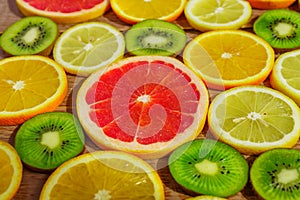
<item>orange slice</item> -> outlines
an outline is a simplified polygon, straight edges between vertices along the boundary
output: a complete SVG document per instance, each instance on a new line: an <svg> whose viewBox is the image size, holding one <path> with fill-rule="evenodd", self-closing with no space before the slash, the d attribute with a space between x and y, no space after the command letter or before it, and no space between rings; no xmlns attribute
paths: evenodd
<svg viewBox="0 0 300 200"><path fill-rule="evenodd" d="M23 167L20 159L15 149L9 143L0 140L0 181L0 199L12 199L13 197L17 192L20 186L22 179L22 175Z"/></svg>
<svg viewBox="0 0 300 200"><path fill-rule="evenodd" d="M253 8L260 9L269 10L274 9L287 8L292 5L292 4L296 2L296 0L248 0L250 4Z"/></svg>
<svg viewBox="0 0 300 200"><path fill-rule="evenodd" d="M98 200L103 199L131 199L135 200L144 199L164 200L164 190L162 182L158 174L148 163L141 159L132 155L123 152L105 151L97 151L95 152L84 154L65 162L53 172L45 183L41 192L40 199L49 199L53 200L70 199L92 199Z"/></svg>
<svg viewBox="0 0 300 200"><path fill-rule="evenodd" d="M57 108L65 98L67 91L67 78L64 69L58 64L51 59L46 57L35 55L31 55L29 56L19 56L2 59L0 63L0 125L14 125L23 123L26 120L40 113L51 111Z"/></svg>
<svg viewBox="0 0 300 200"><path fill-rule="evenodd" d="M218 31L212 31L201 34L192 40L185 48L183 54L184 63L188 66L201 78L206 82L207 87L221 90L243 85L255 85L260 84L267 78L273 67L275 57L273 48L264 40L252 33L240 30L222 30Z"/></svg>
<svg viewBox="0 0 300 200"><path fill-rule="evenodd" d="M165 1L157 0L132 0L128 1L120 0L110 0L111 7L115 14L123 21L130 24L133 24L146 19L159 19L169 21L173 21L179 17L183 11L187 0L163 0Z"/></svg>
<svg viewBox="0 0 300 200"><path fill-rule="evenodd" d="M26 16L31 16L35 15L47 17L53 20L58 23L74 23L81 22L96 18L104 14L106 10L110 7L109 0L95 0L91 1L81 0L49 0L45 1L35 0L16 0L17 5L20 11Z"/></svg>
<svg viewBox="0 0 300 200"><path fill-rule="evenodd" d="M164 156L177 147L187 141L195 139L201 131L205 123L208 106L208 92L203 82L190 70L181 62L173 57L161 56L137 56L133 57L129 57L111 65L103 70L92 74L82 85L77 95L76 106L79 119L82 125L91 139L99 146L106 149L115 149L129 152L145 158L156 158Z"/></svg>

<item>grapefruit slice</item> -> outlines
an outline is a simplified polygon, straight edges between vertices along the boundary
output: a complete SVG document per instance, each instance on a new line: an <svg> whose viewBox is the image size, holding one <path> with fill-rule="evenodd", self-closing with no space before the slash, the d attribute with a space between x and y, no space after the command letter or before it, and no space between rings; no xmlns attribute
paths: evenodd
<svg viewBox="0 0 300 200"><path fill-rule="evenodd" d="M50 18L56 22L65 24L70 23L76 23L85 21L96 18L104 14L106 10L108 10L110 6L109 0L88 0L90 1L82 0L49 0L45 1L37 0L16 0L17 5L20 11L26 16L31 16L35 15L42 16Z"/></svg>
<svg viewBox="0 0 300 200"><path fill-rule="evenodd" d="M89 137L100 147L106 149L114 149L129 152L141 157L152 159L162 157L166 155L180 145L190 140L195 139L204 127L209 101L208 91L203 82L190 70L181 62L175 58L163 56L133 56L121 60L102 70L98 71L87 78L78 91L76 109L80 120Z"/></svg>

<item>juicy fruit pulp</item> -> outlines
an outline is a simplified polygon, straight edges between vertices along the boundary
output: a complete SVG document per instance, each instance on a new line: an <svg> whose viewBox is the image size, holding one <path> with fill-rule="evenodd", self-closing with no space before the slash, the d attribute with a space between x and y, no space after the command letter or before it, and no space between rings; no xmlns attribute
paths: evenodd
<svg viewBox="0 0 300 200"><path fill-rule="evenodd" d="M83 84L77 96L77 110L80 121L88 131L90 136L101 146L109 145L110 148L119 148L139 154L163 151L169 148L175 148L177 143L181 143L185 140L193 139L203 127L208 104L208 96L207 91L203 83L179 61L174 58L159 56L138 56L125 59L107 68L107 70L94 74ZM169 146L172 141L176 142L173 147Z"/></svg>
<svg viewBox="0 0 300 200"><path fill-rule="evenodd" d="M52 60L52 59L41 56L33 55L35 56L20 56L7 58L0 60L0 89L0 125L13 125L20 124L37 114L56 109L58 105L62 102L67 92L67 78L65 72L62 67Z"/></svg>
<svg viewBox="0 0 300 200"><path fill-rule="evenodd" d="M208 116L208 124L216 137L225 142L228 143L240 151L246 154L258 154L267 150L278 147L292 147L296 144L300 134L300 125L298 122L300 118L300 109L292 100L280 92L264 86L241 86L223 92L216 96L210 105Z"/></svg>
<svg viewBox="0 0 300 200"><path fill-rule="evenodd" d="M250 178L255 190L257 191L259 195L265 199L270 199L279 200L283 199L287 200L298 199L300 198L300 173L299 169L300 165L300 151L295 149L275 149L266 152L260 155L254 162L251 168L250 173Z"/></svg>
<svg viewBox="0 0 300 200"><path fill-rule="evenodd" d="M80 196L81 199L109 200L110 199L149 199L164 200L164 194L163 185L157 172L146 162L134 156L123 152L103 151L95 151L97 152L87 153L70 160L63 164L54 171L45 184L41 193L40 199L46 199L59 200L67 198L70 199L76 199Z"/></svg>
<svg viewBox="0 0 300 200"><path fill-rule="evenodd" d="M27 17L17 21L11 25L5 30L0 38L1 42L1 46L3 50L12 55L20 55L41 54L49 54L51 48L57 37L58 33L58 28L57 24L50 19L43 17L35 16Z"/></svg>
<svg viewBox="0 0 300 200"><path fill-rule="evenodd" d="M0 140L0 169L1 167L0 176L0 199L12 199L13 197L16 193L20 186L22 179L22 174L23 168L20 157L19 156L13 146L12 146L8 143Z"/></svg>
<svg viewBox="0 0 300 200"><path fill-rule="evenodd" d="M33 169L47 172L53 170L67 160L76 156L84 150L84 136L83 131L79 123L73 115L65 112L50 112L38 115L24 122L18 131L15 138L15 147L22 160L25 164Z"/></svg>
<svg viewBox="0 0 300 200"><path fill-rule="evenodd" d="M247 182L248 178L248 172L249 168L247 162L240 153L228 145L214 140L202 139L198 139L183 145L178 148L170 155L169 162L169 168L172 175L176 181L186 189L190 190L197 193L222 197L231 196L243 189Z"/></svg>

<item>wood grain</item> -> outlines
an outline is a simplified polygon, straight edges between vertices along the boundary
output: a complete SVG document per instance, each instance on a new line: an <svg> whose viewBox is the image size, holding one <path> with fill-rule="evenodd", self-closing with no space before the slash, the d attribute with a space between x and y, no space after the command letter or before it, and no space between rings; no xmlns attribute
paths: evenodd
<svg viewBox="0 0 300 200"><path fill-rule="evenodd" d="M35 200L39 199L39 194L44 183L49 175L50 174L37 173L24 168L23 179L19 190L14 198L16 200ZM165 188L166 199L170 199L174 200L179 199L185 199L188 197L192 196L182 189L173 179L169 172L167 164L167 157L150 162L157 170L163 181ZM0 34L12 23L23 17L23 16L16 7L15 1L7 0L0 0L1 4L0 9ZM75 76L68 74L69 91L64 101L56 110L74 113L74 102L77 90L84 78ZM110 9L107 13L100 17L90 21L99 21L111 24L115 26L121 31L125 31L130 27L118 19ZM248 183L244 190L243 190L236 195L229 198L231 200L253 200L258 198L252 188L250 183ZM18 126L0 126L0 140L8 141L9 143L13 144L14 136ZM174 23L182 27L187 33L189 39L193 38L201 32L192 29L187 22L184 16L182 14ZM264 11L260 10L253 10L252 18L249 23L244 26L243 29L250 31L254 20ZM98 150L100 149L87 138L86 145L86 152ZM60 24L58 29L62 32L74 24L64 25ZM207 136L208 132L207 126L206 125L199 137L203 137ZM211 99L220 91L209 90ZM0 51L0 59L7 57L8 55L1 50ZM250 163L253 161L254 157L246 157ZM298 5L293 5L292 9L298 10ZM294 147L300 149L299 143ZM264 83L268 86L268 80ZM281 52L277 52L278 55Z"/></svg>

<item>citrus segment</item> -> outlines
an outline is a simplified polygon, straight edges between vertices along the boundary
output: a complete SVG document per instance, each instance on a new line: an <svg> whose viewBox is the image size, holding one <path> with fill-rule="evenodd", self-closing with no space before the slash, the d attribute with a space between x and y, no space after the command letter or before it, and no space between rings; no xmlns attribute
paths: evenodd
<svg viewBox="0 0 300 200"><path fill-rule="evenodd" d="M300 106L300 50L294 50L280 55L277 59L274 65L272 72L270 76L270 83L273 88L282 92L291 98Z"/></svg>
<svg viewBox="0 0 300 200"><path fill-rule="evenodd" d="M295 0L248 0L250 4L253 8L259 9L263 9L267 10L283 8L287 8L295 2L297 1Z"/></svg>
<svg viewBox="0 0 300 200"><path fill-rule="evenodd" d="M240 86L223 92L216 96L210 105L208 113L208 124L213 134L222 141L231 145L243 153L248 154L258 154L270 149L282 147L291 148L297 143L300 133L300 124L298 123L300 119L300 108L290 98L275 90L264 86Z"/></svg>
<svg viewBox="0 0 300 200"><path fill-rule="evenodd" d="M90 1L82 0L49 0L45 1L35 0L16 0L17 5L20 11L26 16L38 15L39 16L49 17L50 18L58 23L73 23L82 22L91 19L96 18L104 14L109 7L109 0L94 0Z"/></svg>
<svg viewBox="0 0 300 200"><path fill-rule="evenodd" d="M13 125L20 124L37 114L54 110L64 99L66 95L68 87L67 86L67 78L64 69L51 59L46 57L34 55L35 56L19 56L2 59L0 62L0 125Z"/></svg>
<svg viewBox="0 0 300 200"><path fill-rule="evenodd" d="M104 70L96 72L92 75L83 83L77 95L77 110L79 119L90 137L101 147L116 149L132 152L141 156L154 157L159 157L166 154L180 144L188 140L194 139L200 132L203 127L205 122L208 103L208 92L202 81L195 76L185 65L176 59L171 57L157 56L137 56L127 58L113 64Z"/></svg>
<svg viewBox="0 0 300 200"><path fill-rule="evenodd" d="M192 1L188 1L185 7L184 12L187 20L192 27L201 31L205 31L225 29L238 29L248 22L252 14L252 9L248 1L240 0L194 0Z"/></svg>
<svg viewBox="0 0 300 200"><path fill-rule="evenodd" d="M12 199L14 195L15 195L19 188L22 180L22 173L23 169L21 161L15 149L9 143L0 140L0 180L1 178L0 185L0 199Z"/></svg>
<svg viewBox="0 0 300 200"><path fill-rule="evenodd" d="M157 199L157 200L164 199L164 193L162 181L155 170L147 163L141 159L129 154L123 152L105 151L95 151L97 152L87 153L72 159L63 164L52 173L46 182L41 192L40 199L50 199L54 200L67 199L76 199L80 196L81 199L93 199L97 200L104 199Z"/></svg>
<svg viewBox="0 0 300 200"><path fill-rule="evenodd" d="M267 78L273 67L275 57L273 48L266 42L257 36L249 32L240 30L222 30L218 31L212 31L201 34L192 40L185 48L183 54L184 63L188 66L205 81L208 87L218 89L228 89L236 86L260 84Z"/></svg>
<svg viewBox="0 0 300 200"><path fill-rule="evenodd" d="M130 2L122 0L110 0L111 7L115 14L123 21L130 24L134 24L140 21L147 19L159 19L169 21L173 21L179 17L183 11L187 0L163 0L165 1L157 0L131 0Z"/></svg>
<svg viewBox="0 0 300 200"><path fill-rule="evenodd" d="M58 39L54 47L53 52L54 59L64 67L67 72L74 74L85 76L89 75L100 68L109 64L123 57L125 49L125 41L124 37L121 32L111 25L105 23L99 22L86 22L74 26L66 30Z"/></svg>

